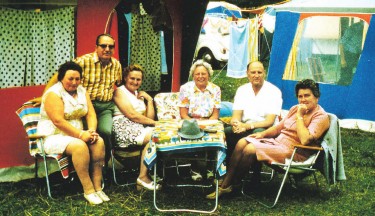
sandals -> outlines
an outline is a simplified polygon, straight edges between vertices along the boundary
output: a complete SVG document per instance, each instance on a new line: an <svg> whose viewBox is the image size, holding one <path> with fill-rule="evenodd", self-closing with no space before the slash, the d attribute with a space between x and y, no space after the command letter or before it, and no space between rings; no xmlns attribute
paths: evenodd
<svg viewBox="0 0 375 216"><path fill-rule="evenodd" d="M105 202L110 201L109 197L102 191L97 191L96 194Z"/></svg>
<svg viewBox="0 0 375 216"><path fill-rule="evenodd" d="M218 189L218 197L219 197L224 194L231 193L232 191L232 186L230 186L224 189L220 187ZM207 195L206 198L207 199L212 199L210 200L216 199L216 191L215 191L212 193Z"/></svg>
<svg viewBox="0 0 375 216"><path fill-rule="evenodd" d="M196 171L191 170L191 176L192 180L197 182L202 181L203 177L202 176L199 172L194 172Z"/></svg>
<svg viewBox="0 0 375 216"><path fill-rule="evenodd" d="M138 191L143 190L141 189L154 190L155 187L157 191L161 189L161 185L159 184L156 185L156 187L154 186L155 182L153 181L152 181L149 183L147 183L138 178L137 177L136 187Z"/></svg>
<svg viewBox="0 0 375 216"><path fill-rule="evenodd" d="M103 203L103 201L96 192L92 192L94 193L88 194L89 195L84 194L84 198L92 205L97 205Z"/></svg>
<svg viewBox="0 0 375 216"><path fill-rule="evenodd" d="M110 200L108 196L102 191L98 191L87 195L88 194L84 194L84 198L92 205L97 205Z"/></svg>

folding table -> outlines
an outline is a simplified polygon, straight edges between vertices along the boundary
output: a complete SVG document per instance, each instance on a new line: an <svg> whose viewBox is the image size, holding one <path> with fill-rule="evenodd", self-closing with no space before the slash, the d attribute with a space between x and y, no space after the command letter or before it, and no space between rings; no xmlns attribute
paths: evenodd
<svg viewBox="0 0 375 216"><path fill-rule="evenodd" d="M217 183L217 177L226 174L226 168L224 164L226 154L226 146L224 130L222 122L209 120L205 121L198 121L199 126L204 130L207 131L202 138L194 140L183 140L178 135L178 128L180 127L182 120L165 120L157 122L150 143L150 147L145 156L145 162L149 168L154 167L154 176L156 179L156 171L158 159L162 158L165 155L169 155L194 152L199 151L215 151L217 156L216 157L215 175ZM218 197L216 197L214 209L210 210L180 209L162 209L157 206L157 191L154 189L154 205L157 210L164 212L172 211L179 212L213 213L217 209L218 201ZM216 195L218 190L218 183L216 185Z"/></svg>

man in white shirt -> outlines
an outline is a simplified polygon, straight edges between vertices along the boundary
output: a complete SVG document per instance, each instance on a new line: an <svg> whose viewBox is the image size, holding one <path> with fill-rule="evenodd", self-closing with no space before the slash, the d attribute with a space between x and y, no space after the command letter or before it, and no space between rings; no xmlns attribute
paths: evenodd
<svg viewBox="0 0 375 216"><path fill-rule="evenodd" d="M265 80L266 73L263 64L258 61L253 61L248 64L247 69L247 74L249 81L249 83L243 85L238 88L234 99L232 119L231 120L231 126L225 127L225 132L227 143L227 160L228 162L238 140L253 133L262 131L273 125L278 115L280 114L282 106L282 98L281 91L276 86Z"/></svg>

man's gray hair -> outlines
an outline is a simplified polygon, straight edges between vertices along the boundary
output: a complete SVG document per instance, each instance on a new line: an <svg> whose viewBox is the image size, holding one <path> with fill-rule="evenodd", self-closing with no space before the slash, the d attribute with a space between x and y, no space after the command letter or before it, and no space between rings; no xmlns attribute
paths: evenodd
<svg viewBox="0 0 375 216"><path fill-rule="evenodd" d="M213 70L210 64L201 59L200 59L196 61L195 61L191 67L189 72L189 76L193 77L193 73L196 68L196 67L200 66L204 66L207 70L211 78L213 75Z"/></svg>

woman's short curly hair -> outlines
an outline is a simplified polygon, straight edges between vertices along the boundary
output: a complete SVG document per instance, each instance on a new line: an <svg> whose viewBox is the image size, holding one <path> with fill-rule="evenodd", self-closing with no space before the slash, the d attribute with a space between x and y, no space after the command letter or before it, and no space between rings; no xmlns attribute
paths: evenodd
<svg viewBox="0 0 375 216"><path fill-rule="evenodd" d="M191 76L192 77L195 70L198 66L204 66L207 70L211 78L213 75L213 71L212 67L209 63L204 61L205 60L200 59L196 61L195 61L191 67L189 72L189 76Z"/></svg>
<svg viewBox="0 0 375 216"><path fill-rule="evenodd" d="M67 71L70 70L78 71L80 75L80 78L82 78L82 71L83 71L80 65L79 65L73 61L68 61L61 65L58 70L58 81L60 81L64 78Z"/></svg>
<svg viewBox="0 0 375 216"><path fill-rule="evenodd" d="M320 96L319 84L314 81L315 80L309 79L305 79L298 82L295 87L295 93L297 98L298 96L298 91L301 89L310 89L315 97L317 98L321 97Z"/></svg>
<svg viewBox="0 0 375 216"><path fill-rule="evenodd" d="M132 64L124 68L123 69L122 78L123 78L121 83L120 85L124 84L125 80L124 78L128 76L131 71L140 71L142 74L142 81L144 78L144 73L145 73L143 68L141 68L143 67L137 64Z"/></svg>

